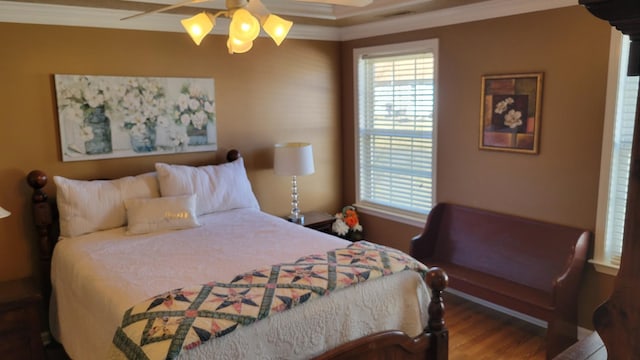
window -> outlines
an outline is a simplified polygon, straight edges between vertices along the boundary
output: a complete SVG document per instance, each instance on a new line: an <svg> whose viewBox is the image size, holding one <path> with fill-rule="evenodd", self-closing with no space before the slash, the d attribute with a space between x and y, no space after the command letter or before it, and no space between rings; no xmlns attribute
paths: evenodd
<svg viewBox="0 0 640 360"><path fill-rule="evenodd" d="M357 159L357 204L360 209L385 217L419 226L423 225L427 214L434 204L435 154L435 87L437 40L422 41L358 49L354 51L356 82L356 109L357 129L356 133Z"/></svg>
<svg viewBox="0 0 640 360"><path fill-rule="evenodd" d="M631 77L626 75L629 52L629 36L623 36L613 28L611 44L609 74L609 82L607 92L607 98L601 167L600 186L598 205L598 215L596 227L596 244L593 262L599 271L611 274L616 274L618 268L622 247L628 183L638 87L638 76Z"/></svg>

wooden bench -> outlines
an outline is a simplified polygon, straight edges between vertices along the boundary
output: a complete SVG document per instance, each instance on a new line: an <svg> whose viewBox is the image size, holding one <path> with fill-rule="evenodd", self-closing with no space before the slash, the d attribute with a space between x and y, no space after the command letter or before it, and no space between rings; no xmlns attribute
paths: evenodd
<svg viewBox="0 0 640 360"><path fill-rule="evenodd" d="M546 348L547 358L552 358L577 340L577 303L580 282L591 237L590 231L457 205L441 203L434 207L428 217L423 233L412 240L411 254L426 265L441 267L449 275L449 287L510 309L547 321Z"/></svg>

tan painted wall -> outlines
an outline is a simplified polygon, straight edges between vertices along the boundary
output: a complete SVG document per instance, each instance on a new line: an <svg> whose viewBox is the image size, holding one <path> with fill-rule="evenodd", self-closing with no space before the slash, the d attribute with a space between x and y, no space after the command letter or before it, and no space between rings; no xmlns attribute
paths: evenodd
<svg viewBox="0 0 640 360"><path fill-rule="evenodd" d="M608 24L595 18L580 6L559 9L347 42L342 44L343 87L344 97L343 115L344 165L344 203L354 202L354 170L352 53L354 48L390 43L435 38L439 40L439 58L437 113L438 128L436 197L438 201L456 203L594 230L595 225L610 29ZM540 151L539 156L478 150L481 75L525 72L544 72ZM362 219L366 239L408 250L410 237L418 233L421 229L364 215ZM589 266L581 291L580 320L582 326L591 327L591 312L611 290L611 277L598 274Z"/></svg>
<svg viewBox="0 0 640 360"><path fill-rule="evenodd" d="M36 235L30 216L30 191L24 178L31 169L41 169L51 176L55 174L81 179L118 177L152 170L155 162L161 162L201 165L222 161L227 149L236 148L243 153L253 187L263 210L278 215L286 215L290 208L290 178L276 177L272 170L272 146L278 141L307 141L313 143L316 167L315 174L299 178L301 209L334 211L340 203L340 158L339 116L340 96L339 45L335 42L287 40L279 48L268 39L260 38L249 53L232 55L226 54L225 37L209 36L200 47L195 46L186 34L0 23L0 154L0 205L13 213L11 217L0 220L0 280L20 277L35 273L35 245ZM219 151L215 153L198 153L65 163L61 162L59 134L52 76L56 73L107 75L194 77L210 77L215 79ZM46 189L51 195L56 191L51 179Z"/></svg>
<svg viewBox="0 0 640 360"><path fill-rule="evenodd" d="M460 203L594 230L609 33L609 26L577 7L567 8L342 43L325 42L288 40L279 48L262 38L248 54L227 56L223 37L209 37L199 49L183 34L10 24L0 23L0 152L0 205L14 212L11 217L0 220L0 279L17 278L34 272L34 232L29 215L29 189L22 179L33 168L74 178L115 177L151 170L155 161L200 165L221 160L225 149L237 148L243 151L256 194L264 210L281 215L288 211L289 181L272 175L272 144L281 141L297 140L313 142L317 173L299 179L302 210L320 209L330 211L354 200L352 48L437 37L440 42L438 177L437 200ZM53 93L53 73L153 76L191 76L215 78L220 152L216 154L203 153L71 163L62 163ZM525 72L542 70L545 74L540 154L535 156L477 150L481 74ZM362 217L368 239L408 250L410 237L421 229L370 217ZM591 311L611 290L611 278L594 272L590 267L582 287L581 326L589 326Z"/></svg>

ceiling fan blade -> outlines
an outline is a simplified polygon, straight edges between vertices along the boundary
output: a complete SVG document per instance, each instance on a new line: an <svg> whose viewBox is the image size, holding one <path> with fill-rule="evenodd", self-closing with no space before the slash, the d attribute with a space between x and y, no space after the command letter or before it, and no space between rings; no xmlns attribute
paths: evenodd
<svg viewBox="0 0 640 360"><path fill-rule="evenodd" d="M363 7L368 5L372 3L374 1L372 0L296 0L296 1L316 3L322 3L336 5L346 6L359 7Z"/></svg>
<svg viewBox="0 0 640 360"><path fill-rule="evenodd" d="M149 11L136 14L126 17L125 17L120 20L126 20L134 18L151 14L158 13L170 10L191 4L205 2L210 0L185 0L178 3L168 6Z"/></svg>

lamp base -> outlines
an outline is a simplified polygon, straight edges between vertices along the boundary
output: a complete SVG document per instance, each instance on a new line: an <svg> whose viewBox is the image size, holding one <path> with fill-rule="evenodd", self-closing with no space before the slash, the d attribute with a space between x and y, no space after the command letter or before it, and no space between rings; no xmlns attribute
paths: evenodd
<svg viewBox="0 0 640 360"><path fill-rule="evenodd" d="M295 215L291 215L286 219L291 222L303 225L304 223L304 215L299 213L297 217L293 216Z"/></svg>

